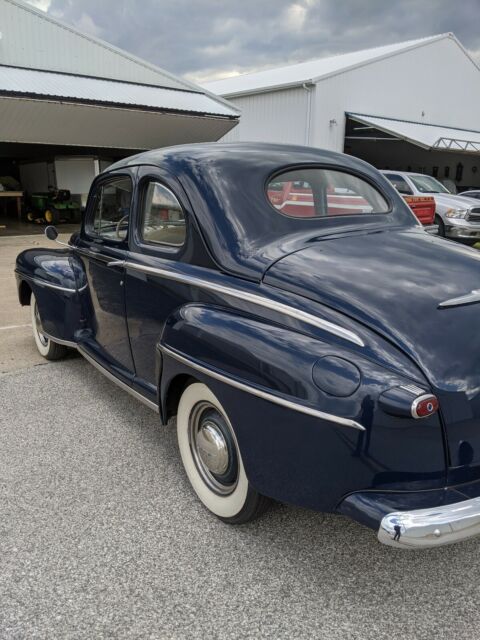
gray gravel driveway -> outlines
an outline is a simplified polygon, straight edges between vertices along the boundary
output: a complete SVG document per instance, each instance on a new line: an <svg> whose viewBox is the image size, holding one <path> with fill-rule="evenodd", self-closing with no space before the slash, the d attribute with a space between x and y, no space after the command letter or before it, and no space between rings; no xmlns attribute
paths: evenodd
<svg viewBox="0 0 480 640"><path fill-rule="evenodd" d="M342 517L319 514L279 504L258 521L237 528L222 523L209 514L193 495L179 462L174 426L160 427L157 416L112 385L80 357L4 373L0 379L0 638L13 638L226 638L359 638L471 639L480 636L479 541L425 552L398 552L379 546L373 533Z"/></svg>

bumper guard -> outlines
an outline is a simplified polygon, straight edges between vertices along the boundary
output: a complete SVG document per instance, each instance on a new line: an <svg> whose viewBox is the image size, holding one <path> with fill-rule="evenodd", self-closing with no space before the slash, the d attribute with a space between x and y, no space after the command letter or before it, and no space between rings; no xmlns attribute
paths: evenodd
<svg viewBox="0 0 480 640"><path fill-rule="evenodd" d="M398 548L424 548L435 547L466 540L480 534L480 497L474 498L439 507L389 513L382 518L378 532L378 539L381 543Z"/></svg>

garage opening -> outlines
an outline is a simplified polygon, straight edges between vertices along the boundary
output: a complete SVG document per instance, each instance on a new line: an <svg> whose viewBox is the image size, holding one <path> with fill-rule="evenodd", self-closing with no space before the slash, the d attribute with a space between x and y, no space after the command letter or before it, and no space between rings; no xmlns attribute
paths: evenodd
<svg viewBox="0 0 480 640"><path fill-rule="evenodd" d="M89 188L95 176L117 160L132 154L135 150L72 147L7 143L0 143L0 236L22 235L42 232L45 224L60 224L62 232L70 233L78 229L82 212L86 204Z"/></svg>
<svg viewBox="0 0 480 640"><path fill-rule="evenodd" d="M404 121L351 113L347 114L344 152L360 158L380 169L386 169L421 173L433 176L440 180L453 193L480 188L480 132L457 129L430 124Z"/></svg>

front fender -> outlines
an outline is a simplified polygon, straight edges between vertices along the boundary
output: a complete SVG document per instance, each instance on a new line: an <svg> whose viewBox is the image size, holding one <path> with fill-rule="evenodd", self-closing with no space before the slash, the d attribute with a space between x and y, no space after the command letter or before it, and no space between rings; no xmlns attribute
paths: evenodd
<svg viewBox="0 0 480 640"><path fill-rule="evenodd" d="M392 488L420 482L427 486L440 486L445 478L445 461L441 426L437 415L420 421L387 415L378 402L379 394L393 386L409 383L408 379L349 349L243 313L229 311L209 305L192 304L182 308L166 322L160 345L164 353L164 366L161 378L161 401L164 416L168 391L172 379L180 373L199 377L194 367L169 361L171 353L182 354L193 363L201 363L203 374L200 378L216 392L234 425L249 479L260 492L275 498L317 508L332 508L341 497L350 491L377 487ZM317 408L322 412L360 423L365 432L332 421L310 416L290 408L283 408L259 396L258 390L269 392L290 402ZM220 378L208 375L208 371L221 374L224 378L242 383L240 389ZM347 363L343 372L335 365L340 361Z"/></svg>
<svg viewBox="0 0 480 640"><path fill-rule="evenodd" d="M76 257L72 256L69 249L30 249L18 254L15 271L19 300L21 305L30 304L30 291L34 294L36 298L44 331L54 338L74 342L74 332L80 327L81 315L79 293L86 288L86 279L81 262Z"/></svg>

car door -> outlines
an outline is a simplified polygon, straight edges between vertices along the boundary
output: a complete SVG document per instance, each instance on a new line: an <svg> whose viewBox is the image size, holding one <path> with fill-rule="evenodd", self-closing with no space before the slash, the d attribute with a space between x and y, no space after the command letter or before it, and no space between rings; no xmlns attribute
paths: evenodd
<svg viewBox="0 0 480 640"><path fill-rule="evenodd" d="M84 263L88 284L89 295L86 313L88 330L81 346L87 349L94 359L117 376L129 383L133 380L134 366L128 335L125 308L125 275L124 262L128 248L128 233L134 188L134 173L130 171L108 173L95 183L90 194L84 225L77 247L77 251Z"/></svg>
<svg viewBox="0 0 480 640"><path fill-rule="evenodd" d="M196 255L195 230L189 210L188 199L177 181L165 171L156 167L139 168L135 223L131 230L131 246L130 261L159 268L196 270L194 265L188 263L202 264L202 258ZM165 278L140 272L127 266L125 293L129 335L136 373L134 385L139 392L154 400L157 394L158 376L156 347L168 316L185 302L189 294L189 287Z"/></svg>

